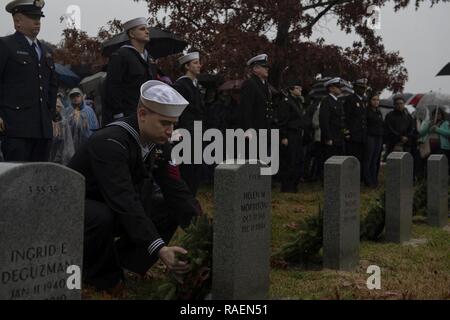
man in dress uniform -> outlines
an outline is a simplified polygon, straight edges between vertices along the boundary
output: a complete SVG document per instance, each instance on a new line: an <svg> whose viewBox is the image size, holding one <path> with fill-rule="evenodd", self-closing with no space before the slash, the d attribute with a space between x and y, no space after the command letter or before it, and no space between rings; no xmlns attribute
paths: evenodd
<svg viewBox="0 0 450 320"><path fill-rule="evenodd" d="M356 157L360 162L362 168L363 168L364 146L365 146L367 131L367 104L366 99L367 79L359 79L354 84L354 89L355 93L346 98L344 104L344 110L346 122L346 128L348 128L350 137L346 142L346 153L347 155Z"/></svg>
<svg viewBox="0 0 450 320"><path fill-rule="evenodd" d="M282 150L281 171L281 192L296 193L298 185L303 175L304 156L303 147L303 140L304 130L307 125L306 114L303 106L302 93L302 88L299 82L293 81L288 89L288 93L281 102L277 110L278 125L280 129L281 146Z"/></svg>
<svg viewBox="0 0 450 320"><path fill-rule="evenodd" d="M136 18L125 23L123 27L130 41L129 44L124 45L111 56L107 70L107 76L105 81L106 97L106 102L102 114L102 124L105 125L121 118L134 114L139 100L140 92L140 87L147 81L156 79L157 69L153 60L145 48L150 40L150 32L145 18Z"/></svg>
<svg viewBox="0 0 450 320"><path fill-rule="evenodd" d="M202 168L202 164L194 164L194 121L204 121L204 102L197 78L201 72L200 52L193 52L181 57L178 61L182 71L185 75L180 78L174 83L173 87L190 103L182 114L176 127L180 129L185 129L190 132L192 145L191 146L192 164L182 164L180 167L181 174L188 186L194 196L196 196L201 180Z"/></svg>
<svg viewBox="0 0 450 320"><path fill-rule="evenodd" d="M268 82L269 72L268 57L266 54L262 54L250 59L247 63L247 65L250 69L251 77L242 84L240 105L241 111L240 127L245 131L249 129L272 129L273 114L272 97Z"/></svg>
<svg viewBox="0 0 450 320"><path fill-rule="evenodd" d="M6 161L31 162L47 161L53 133L53 127L52 122L55 118L55 113L57 93L57 78L52 53L37 39L41 25L40 19L45 16L42 11L45 1L16 0L9 3L6 7L7 12L12 13L16 34L0 38L0 133L4 134L2 149Z"/></svg>
<svg viewBox="0 0 450 320"><path fill-rule="evenodd" d="M323 145L324 161L326 161L333 156L340 156L344 155L344 147L345 139L349 139L349 133L345 126L345 117L343 105L339 98L341 94L342 83L340 78L333 78L325 83L328 93L328 95L322 100L319 113L319 119L321 134L321 140Z"/></svg>
<svg viewBox="0 0 450 320"><path fill-rule="evenodd" d="M272 96L268 81L270 67L269 67L267 54L262 54L250 59L247 63L251 74L250 78L243 82L240 97L240 116L238 128L242 129L246 131L249 129L255 129L258 135L260 129L267 129L267 149L270 154L270 131L272 127L274 119L274 111L272 103ZM252 137L251 134L246 134L246 138L250 143L252 139L258 138L258 150L260 137ZM246 158L250 159L250 149L248 144L246 147ZM259 156L259 151L256 152Z"/></svg>
<svg viewBox="0 0 450 320"><path fill-rule="evenodd" d="M141 97L135 114L117 121L98 131L83 145L70 162L69 167L81 173L86 179L85 233L84 248L84 282L100 290L115 288L123 279L123 269L144 275L159 257L170 270L176 273L182 273L188 271L188 265L176 258L176 254L186 254L185 249L167 246L178 226L185 228L190 224L192 217L201 214L201 208L180 176L178 168L171 162L169 140L172 134L174 125L188 104L182 96L167 84L153 80L145 83L141 89ZM155 182L161 190L163 197L156 197Z"/></svg>

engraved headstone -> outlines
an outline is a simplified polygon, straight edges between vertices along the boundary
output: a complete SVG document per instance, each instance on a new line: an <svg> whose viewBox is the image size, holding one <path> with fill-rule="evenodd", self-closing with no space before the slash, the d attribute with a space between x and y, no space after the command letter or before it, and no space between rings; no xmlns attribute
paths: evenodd
<svg viewBox="0 0 450 320"><path fill-rule="evenodd" d="M251 300L268 299L270 279L271 225L271 176L261 175L262 164L247 164L242 165L234 164L223 164L217 167L215 172L214 193L214 220L212 290L212 298L216 300Z"/></svg>
<svg viewBox="0 0 450 320"><path fill-rule="evenodd" d="M441 228L445 227L448 223L448 158L444 155L431 155L428 160L427 167L428 172L427 173L427 216L428 222L431 226Z"/></svg>
<svg viewBox="0 0 450 320"><path fill-rule="evenodd" d="M360 165L358 160L353 157L331 157L325 164L324 189L325 204L324 205L324 225L323 230L324 244L324 267L330 269L348 271L355 269L359 264L360 226L360 218L359 214L360 202Z"/></svg>
<svg viewBox="0 0 450 320"><path fill-rule="evenodd" d="M50 299L54 300L81 299L81 290L67 286L67 281L72 274L66 272L69 266L76 266L82 269L84 212L84 199L85 189L84 178L79 174L60 165L45 163L18 164L0 163L0 300L35 300Z"/></svg>
<svg viewBox="0 0 450 320"><path fill-rule="evenodd" d="M394 152L387 157L386 178L386 241L396 243L402 243L411 240L412 230L413 204L414 189L413 182L413 159L410 153Z"/></svg>

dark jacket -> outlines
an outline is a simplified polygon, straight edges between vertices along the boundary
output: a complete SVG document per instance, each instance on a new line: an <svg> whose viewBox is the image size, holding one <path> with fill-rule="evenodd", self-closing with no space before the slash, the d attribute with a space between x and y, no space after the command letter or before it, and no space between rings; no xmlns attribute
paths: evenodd
<svg viewBox="0 0 450 320"><path fill-rule="evenodd" d="M122 47L111 55L107 70L107 76L105 82L106 99L103 112L103 123L106 124L112 122L115 116L123 115L125 117L132 115L136 111L140 96L140 88L147 81L156 79L157 73L156 65L152 61L151 56L146 62L141 56L137 50L129 47Z"/></svg>
<svg viewBox="0 0 450 320"><path fill-rule="evenodd" d="M387 115L385 121L385 135L386 143L392 146L397 144L401 142L401 137L407 137L409 140L407 144L408 146L413 142L412 140L414 137L414 126L412 117L409 114L407 110L401 111L394 110Z"/></svg>
<svg viewBox="0 0 450 320"><path fill-rule="evenodd" d="M117 216L126 233L132 241L141 246L149 246L161 238L153 222L146 213L150 206L146 205L153 192L153 180L160 186L166 203L170 206L174 221L184 228L188 226L192 217L200 212L198 204L178 174L173 174L175 168L169 163L170 155L170 145L162 146L148 145L150 151L144 160L142 153L142 148L139 140L137 119L136 115L124 119L95 133L80 149L72 159L68 166L82 174L86 180L86 198L105 203ZM161 161L155 162L156 154L158 149L164 150ZM164 244L160 244L154 252L158 252Z"/></svg>
<svg viewBox="0 0 450 320"><path fill-rule="evenodd" d="M42 44L38 42L42 52L41 59L37 62L37 55L23 34L18 32L6 37L0 38L0 117L4 120L6 127L6 136L13 138L24 138L51 139L53 135L52 121L55 117L56 102L58 86L52 52Z"/></svg>
<svg viewBox="0 0 450 320"><path fill-rule="evenodd" d="M280 130L280 139L288 138L288 133L293 132L302 135L303 130L307 127L305 112L302 103L301 99L292 97L289 93L280 103L277 112L278 125Z"/></svg>
<svg viewBox="0 0 450 320"><path fill-rule="evenodd" d="M373 108L368 108L367 111L367 135L370 136L383 136L384 130L384 122L383 117L381 112L378 108L375 110L371 109Z"/></svg>
<svg viewBox="0 0 450 320"><path fill-rule="evenodd" d="M271 93L267 81L265 84L256 76L251 76L253 77L243 82L240 94L240 116L239 127L245 131L251 128L256 130L261 129L272 129L273 114L274 110L273 110Z"/></svg>
<svg viewBox="0 0 450 320"><path fill-rule="evenodd" d="M321 136L322 143L326 143L327 141L332 140L334 146L343 146L344 142L345 118L344 109L341 100L334 99L331 95L327 95L322 101L320 106L319 117Z"/></svg>
<svg viewBox="0 0 450 320"><path fill-rule="evenodd" d="M180 117L178 123L177 128L183 128L192 131L194 128L194 121L204 121L204 103L202 95L198 87L196 87L191 79L187 77L182 77L175 82L173 86L189 103L188 106Z"/></svg>
<svg viewBox="0 0 450 320"><path fill-rule="evenodd" d="M355 94L352 94L345 99L344 106L345 117L346 123L346 127L350 132L350 142L356 142L361 143L365 141L367 132L367 127L366 112L367 114L366 101L362 98Z"/></svg>

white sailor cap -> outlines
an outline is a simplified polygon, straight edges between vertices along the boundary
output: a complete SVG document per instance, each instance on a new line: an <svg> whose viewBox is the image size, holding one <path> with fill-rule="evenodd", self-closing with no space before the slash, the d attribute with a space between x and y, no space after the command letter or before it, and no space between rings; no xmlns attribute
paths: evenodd
<svg viewBox="0 0 450 320"><path fill-rule="evenodd" d="M199 52L191 52L179 58L178 61L181 66L194 60L196 60L200 59L200 55Z"/></svg>
<svg viewBox="0 0 450 320"><path fill-rule="evenodd" d="M17 13L22 13L26 15L45 17L42 11L42 10L45 5L45 1L43 0L14 0L7 4L5 10L13 15Z"/></svg>
<svg viewBox="0 0 450 320"><path fill-rule="evenodd" d="M151 80L141 85L141 97L140 99L143 105L152 111L164 116L171 117L180 117L184 110L185 110L189 103L185 100L183 96L170 86L160 81Z"/></svg>
<svg viewBox="0 0 450 320"><path fill-rule="evenodd" d="M339 87L341 87L343 86L342 79L338 77L334 78L333 78L324 83L324 85L327 89L330 86L335 85Z"/></svg>
<svg viewBox="0 0 450 320"><path fill-rule="evenodd" d="M129 30L142 25L148 25L147 19L143 17L139 17L141 18L136 18L128 21L123 24L123 28L125 32L129 31Z"/></svg>
<svg viewBox="0 0 450 320"><path fill-rule="evenodd" d="M257 64L260 65L267 66L268 62L268 55L266 54L263 54L256 56L251 59L247 62L247 65L250 66Z"/></svg>

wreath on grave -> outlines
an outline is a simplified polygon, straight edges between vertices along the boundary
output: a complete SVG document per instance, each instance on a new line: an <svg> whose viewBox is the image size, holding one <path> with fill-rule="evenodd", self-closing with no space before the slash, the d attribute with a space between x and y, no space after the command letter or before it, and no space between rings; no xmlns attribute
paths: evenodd
<svg viewBox="0 0 450 320"><path fill-rule="evenodd" d="M423 180L419 181L415 188L413 203L413 215L416 216L426 216L427 204L427 189L426 180Z"/></svg>
<svg viewBox="0 0 450 320"><path fill-rule="evenodd" d="M180 241L180 245L189 252L187 255L177 257L190 265L190 269L188 273L182 276L178 276L170 274L166 281L159 286L152 295L150 299L159 300L203 300L211 291L212 241L213 241L212 222L205 214L194 219L191 224L186 230Z"/></svg>
<svg viewBox="0 0 450 320"><path fill-rule="evenodd" d="M272 266L285 268L291 264L295 265L302 264L304 265L318 257L320 251L323 246L323 211L319 208L319 213L316 215L312 215L305 218L298 223L298 227L295 234L292 236L293 240L284 246L277 252L271 258ZM360 236L362 240L371 241L375 241L379 239L385 227L385 192L383 191L380 195L370 202L367 215L362 219L360 224L361 232Z"/></svg>
<svg viewBox="0 0 450 320"><path fill-rule="evenodd" d="M378 196L369 203L368 213L365 217L361 219L360 230L360 236L361 240L370 241L376 241L380 238L383 231L385 227L385 197L386 199L385 191L382 191Z"/></svg>
<svg viewBox="0 0 450 320"><path fill-rule="evenodd" d="M319 206L318 214L309 216L300 221L296 232L292 237L292 241L283 246L279 251L272 255L271 260L272 267L286 267L290 264L306 264L311 261L313 257L317 257L319 252L323 245L323 211Z"/></svg>

